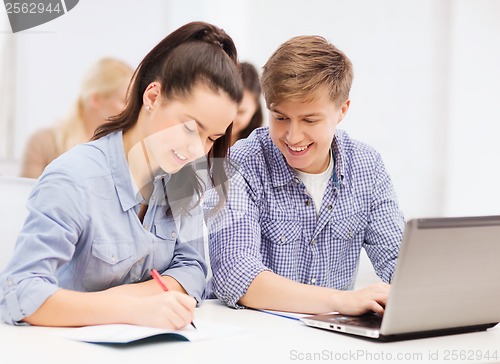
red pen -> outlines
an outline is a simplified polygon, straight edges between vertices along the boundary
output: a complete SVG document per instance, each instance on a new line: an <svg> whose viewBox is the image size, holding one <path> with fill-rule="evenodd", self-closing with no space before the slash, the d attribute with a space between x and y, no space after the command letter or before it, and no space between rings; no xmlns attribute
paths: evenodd
<svg viewBox="0 0 500 364"><path fill-rule="evenodd" d="M161 278L161 276L156 269L152 269L151 273L152 277L160 286L165 292L169 291L168 287L166 285ZM191 325L196 329L197 329L193 322L191 322Z"/></svg>

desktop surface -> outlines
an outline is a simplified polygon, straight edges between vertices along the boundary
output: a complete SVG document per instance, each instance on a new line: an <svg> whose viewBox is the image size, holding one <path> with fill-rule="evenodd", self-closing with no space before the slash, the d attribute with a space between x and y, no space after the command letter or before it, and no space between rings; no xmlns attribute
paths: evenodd
<svg viewBox="0 0 500 364"><path fill-rule="evenodd" d="M299 321L249 309L239 310L228 308L216 299L202 302L196 313L196 318L239 327L243 330L233 335L192 342L154 340L150 342L124 345L112 345L92 344L60 338L48 333L45 328L24 326L15 327L0 323L0 355L17 363L51 364L65 363L117 363L121 364L147 362L194 363L210 362L225 363L263 363L334 362L352 362L375 363L397 362L466 363L500 363L500 329L499 325L484 332L480 332L390 343L377 343L354 337L309 327Z"/></svg>

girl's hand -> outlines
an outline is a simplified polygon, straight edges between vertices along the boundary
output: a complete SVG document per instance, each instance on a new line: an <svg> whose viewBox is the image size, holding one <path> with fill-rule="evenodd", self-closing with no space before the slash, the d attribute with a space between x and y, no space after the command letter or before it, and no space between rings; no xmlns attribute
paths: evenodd
<svg viewBox="0 0 500 364"><path fill-rule="evenodd" d="M170 291L161 293L156 295L144 297L134 297L126 298L134 301L130 318L126 321L132 324L144 326L174 329L180 329L192 322L194 318L194 312L196 305L196 300L186 294L172 290Z"/></svg>

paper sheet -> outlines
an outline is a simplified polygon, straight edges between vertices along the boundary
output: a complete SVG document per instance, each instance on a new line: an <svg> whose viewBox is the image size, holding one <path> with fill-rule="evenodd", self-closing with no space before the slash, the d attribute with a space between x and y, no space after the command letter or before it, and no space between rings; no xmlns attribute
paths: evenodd
<svg viewBox="0 0 500 364"><path fill-rule="evenodd" d="M258 311L277 316L295 320L301 320L299 319L305 316L308 316L308 314L298 313L281 311L269 310L258 310Z"/></svg>
<svg viewBox="0 0 500 364"><path fill-rule="evenodd" d="M205 321L196 319L197 330L189 325L180 330L172 330L124 324L117 324L97 325L74 328L44 328L44 331L68 339L93 343L128 343L139 340L160 335L175 339L194 341L210 339L223 336L232 335L244 330L239 327Z"/></svg>
<svg viewBox="0 0 500 364"><path fill-rule="evenodd" d="M299 320L304 317L312 315L312 314L299 313L282 311L268 310L258 310L258 311L277 316L295 320ZM336 312L328 312L331 313L338 313Z"/></svg>

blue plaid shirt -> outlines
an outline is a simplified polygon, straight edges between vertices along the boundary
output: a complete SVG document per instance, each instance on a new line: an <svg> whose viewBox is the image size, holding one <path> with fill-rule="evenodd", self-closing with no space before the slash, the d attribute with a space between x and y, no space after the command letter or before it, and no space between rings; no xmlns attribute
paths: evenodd
<svg viewBox="0 0 500 364"><path fill-rule="evenodd" d="M335 161L334 172L328 183L318 217L314 204L303 183L298 179L280 151L272 142L267 128L260 128L253 132L248 138L237 143L231 150L231 166L228 199L223 208L210 216L210 212L217 202L217 195L212 191L206 195L204 205L209 233L209 249L213 275L213 289L216 296L230 306L239 307L237 303L257 275L266 269L298 282L344 290L352 289L358 269L360 250L365 249L378 275L384 282L390 282L395 266L404 227L404 222L391 181L380 156L373 148L350 138L345 131L337 130L332 145Z"/></svg>

